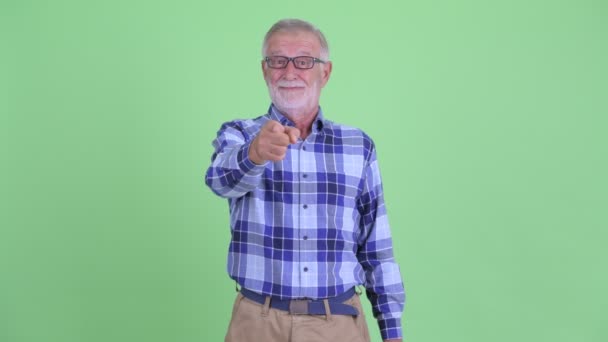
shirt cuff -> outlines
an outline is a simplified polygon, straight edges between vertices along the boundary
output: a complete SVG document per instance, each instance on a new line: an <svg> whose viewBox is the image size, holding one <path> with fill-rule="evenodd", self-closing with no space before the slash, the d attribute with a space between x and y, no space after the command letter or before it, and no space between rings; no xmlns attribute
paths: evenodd
<svg viewBox="0 0 608 342"><path fill-rule="evenodd" d="M249 157L249 151L251 144L245 144L240 150L237 155L237 159L238 165L242 172L246 174L252 170L258 168L256 169L263 170L264 168L264 164L259 165L254 163Z"/></svg>
<svg viewBox="0 0 608 342"><path fill-rule="evenodd" d="M402 335L401 318L389 318L387 319L378 319L378 323L380 330L381 335L383 340L398 339L402 339Z"/></svg>

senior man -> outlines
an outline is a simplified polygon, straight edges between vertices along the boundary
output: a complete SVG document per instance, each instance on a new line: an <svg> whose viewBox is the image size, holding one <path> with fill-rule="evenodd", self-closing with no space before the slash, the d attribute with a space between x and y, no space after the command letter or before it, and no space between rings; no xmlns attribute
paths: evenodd
<svg viewBox="0 0 608 342"><path fill-rule="evenodd" d="M267 342L370 341L357 285L364 285L384 341L400 341L402 337L401 320L405 297L400 270L394 259L391 238L374 144L371 138L358 129L335 123L326 119L319 105L321 91L328 81L332 70L327 42L323 34L310 23L295 18L278 21L271 27L264 39L262 69L272 102L267 114L253 119L231 121L222 125L213 144L215 151L206 174L206 183L217 195L229 199L231 238L229 249L227 271L241 288L233 305L232 317L225 340L230 342L259 341Z"/></svg>

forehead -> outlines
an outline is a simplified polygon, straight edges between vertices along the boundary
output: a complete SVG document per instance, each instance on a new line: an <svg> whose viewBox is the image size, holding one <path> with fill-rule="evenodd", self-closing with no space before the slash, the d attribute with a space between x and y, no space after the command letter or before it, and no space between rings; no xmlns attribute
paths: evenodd
<svg viewBox="0 0 608 342"><path fill-rule="evenodd" d="M271 55L284 54L311 54L318 55L320 51L320 43L315 34L305 31L296 31L294 32L278 32L273 34L267 41L267 53Z"/></svg>

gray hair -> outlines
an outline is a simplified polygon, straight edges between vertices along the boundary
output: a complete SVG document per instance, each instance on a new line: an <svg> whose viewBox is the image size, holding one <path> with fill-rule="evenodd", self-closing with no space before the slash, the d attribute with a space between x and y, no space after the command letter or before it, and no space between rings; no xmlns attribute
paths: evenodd
<svg viewBox="0 0 608 342"><path fill-rule="evenodd" d="M325 60L329 59L329 47L324 35L316 26L306 21L298 19L282 19L273 25L266 34L263 42L262 53L262 57L265 57L268 41L272 35L278 32L299 32L301 31L313 33L318 38L321 48L321 58Z"/></svg>

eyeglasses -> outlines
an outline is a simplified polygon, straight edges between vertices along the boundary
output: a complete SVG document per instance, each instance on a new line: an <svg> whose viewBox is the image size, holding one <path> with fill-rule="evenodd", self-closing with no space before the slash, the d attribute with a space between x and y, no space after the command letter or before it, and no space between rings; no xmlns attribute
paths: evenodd
<svg viewBox="0 0 608 342"><path fill-rule="evenodd" d="M290 61L293 61L294 68L301 69L310 69L314 67L315 63L326 63L326 62L317 58L308 56L287 57L283 56L272 56L268 57L265 57L264 60L270 68L277 69L283 69L287 67Z"/></svg>

